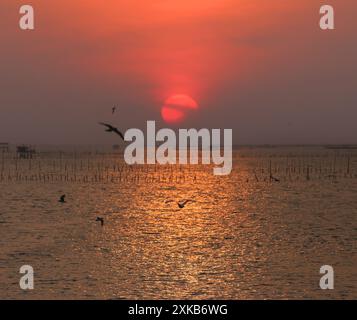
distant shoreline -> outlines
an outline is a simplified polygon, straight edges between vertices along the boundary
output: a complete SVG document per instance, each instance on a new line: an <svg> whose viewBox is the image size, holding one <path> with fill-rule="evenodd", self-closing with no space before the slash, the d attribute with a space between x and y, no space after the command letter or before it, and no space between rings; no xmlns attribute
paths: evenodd
<svg viewBox="0 0 357 320"><path fill-rule="evenodd" d="M122 151L125 145L123 144L118 145L112 144L52 144L54 145L46 144L25 144L38 151L71 152L76 152L81 150L85 150L95 152L115 151L118 152ZM233 144L233 150L242 149L272 149L303 148L319 148L329 150L357 150L357 144L290 144L246 144ZM15 144L9 143L7 148L3 148L9 152L16 151L16 147L24 144ZM210 148L215 149L218 147L213 146ZM0 147L0 154L2 150Z"/></svg>

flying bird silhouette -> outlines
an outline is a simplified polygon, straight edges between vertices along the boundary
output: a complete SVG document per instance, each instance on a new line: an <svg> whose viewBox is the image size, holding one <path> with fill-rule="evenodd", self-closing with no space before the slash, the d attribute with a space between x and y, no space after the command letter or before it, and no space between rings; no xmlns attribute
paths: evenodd
<svg viewBox="0 0 357 320"><path fill-rule="evenodd" d="M113 132L119 135L122 139L123 141L124 139L124 135L116 128L109 124L103 123L99 123L99 124L104 126L107 127L106 132Z"/></svg>
<svg viewBox="0 0 357 320"><path fill-rule="evenodd" d="M180 209L181 207L181 209L185 207L185 205L189 202L194 202L191 200L184 200L186 201L182 201L177 203L179 207Z"/></svg>
<svg viewBox="0 0 357 320"><path fill-rule="evenodd" d="M104 218L100 217L98 217L97 216L96 221L100 221L101 222L101 226L105 225L104 224Z"/></svg>
<svg viewBox="0 0 357 320"><path fill-rule="evenodd" d="M65 203L66 202L65 199L66 195L62 195L59 200L60 203Z"/></svg>

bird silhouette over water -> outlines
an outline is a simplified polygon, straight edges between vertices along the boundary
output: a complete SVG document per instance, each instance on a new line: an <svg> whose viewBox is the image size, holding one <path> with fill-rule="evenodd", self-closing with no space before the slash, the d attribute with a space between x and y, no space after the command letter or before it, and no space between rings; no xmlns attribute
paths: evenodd
<svg viewBox="0 0 357 320"><path fill-rule="evenodd" d="M116 106L115 105L112 109L112 114L114 114L116 110Z"/></svg>
<svg viewBox="0 0 357 320"><path fill-rule="evenodd" d="M191 200L185 200L177 203L179 208L182 209L185 207L188 202L194 202Z"/></svg>
<svg viewBox="0 0 357 320"><path fill-rule="evenodd" d="M62 195L59 200L60 203L65 203L66 202L65 199L66 195Z"/></svg>
<svg viewBox="0 0 357 320"><path fill-rule="evenodd" d="M104 218L100 217L98 217L97 216L96 221L100 221L101 222L101 226L104 226Z"/></svg>
<svg viewBox="0 0 357 320"><path fill-rule="evenodd" d="M124 140L124 136L118 129L113 126L109 124L103 123L99 123L99 124L104 126L107 127L106 132L113 132L119 135L122 139L123 140Z"/></svg>

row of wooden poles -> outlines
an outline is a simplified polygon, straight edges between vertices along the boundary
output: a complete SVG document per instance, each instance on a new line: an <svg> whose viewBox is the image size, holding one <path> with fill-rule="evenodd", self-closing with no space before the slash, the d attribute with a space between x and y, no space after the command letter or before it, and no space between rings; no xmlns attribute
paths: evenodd
<svg viewBox="0 0 357 320"><path fill-rule="evenodd" d="M87 157L81 156L65 157L61 155L60 159L53 157L39 157L35 159L20 159L8 157L6 160L3 153L0 169L0 182L17 182L28 181L44 183L53 182L82 182L86 183L107 182L177 182L196 181L202 178L207 179L207 171L211 176L213 164L209 166L201 165L197 166L193 165L138 165L130 166L117 160L117 157L95 156ZM290 181L324 179L324 180L348 178L357 178L356 161L357 154L328 157L311 157L307 156L302 158L294 157L280 157L259 159L253 168L249 167L244 167L245 174L243 175L247 181L264 182ZM241 175L241 169L238 158L236 167L233 172Z"/></svg>
<svg viewBox="0 0 357 320"><path fill-rule="evenodd" d="M111 174L109 175L97 174L91 175L47 174L35 174L29 175L19 174L15 176L0 174L0 182L27 182L50 183L58 182L79 183L144 183L151 183L155 182L162 183L176 183L197 182L197 175L188 175L182 174L166 176L161 174L154 175L152 174L145 176L139 174L127 175L121 175L123 174L115 175Z"/></svg>
<svg viewBox="0 0 357 320"><path fill-rule="evenodd" d="M128 175L106 175L96 174L92 175L46 174L35 174L29 175L19 174L15 176L0 173L0 182L5 183L31 182L42 183L53 183L57 182L72 183L153 183L182 183L191 182L195 183L200 181L207 180L207 176L204 177L200 175L194 174L190 175L186 174L169 175L157 174L142 175L138 174ZM333 180L334 181L341 179L357 179L357 174L341 175L334 174L328 175L311 175L308 169L305 175L288 175L280 176L270 175L259 175L255 173L243 176L244 181L249 182L281 182L289 181L291 182L298 181Z"/></svg>
<svg viewBox="0 0 357 320"><path fill-rule="evenodd" d="M197 172L178 172L174 173L168 173L154 172L150 173L136 172L119 172L115 173L111 172L95 172L91 174L61 173L18 173L14 174L2 172L0 174L0 182L27 182L50 183L58 182L77 183L121 183L125 182L136 183L147 183L156 182L177 183L196 182L201 180L214 178L210 171L204 174ZM331 172L327 170L321 172L319 169L312 169L307 167L302 170L288 171L285 172L277 170L266 170L262 169L261 171L252 170L243 174L236 172L226 178L234 180L237 174L247 182L270 182L295 181L353 179L357 179L357 173L337 172Z"/></svg>
<svg viewBox="0 0 357 320"><path fill-rule="evenodd" d="M1 172L6 171L7 167L11 167L14 171L24 170L26 169L30 171L35 170L41 171L43 167L47 170L65 172L70 171L74 172L81 171L90 171L94 170L101 171L104 169L122 172L126 170L144 171L148 172L152 170L157 171L159 166L162 171L162 166L157 164L155 165L142 165L128 166L123 161L119 162L117 158L109 158L93 156L84 159L78 156L66 158L57 158L53 159L49 158L26 159L10 158L5 159L3 154L0 168ZM267 168L272 169L272 165L274 170L281 169L292 171L301 170L308 167L314 167L319 170L326 169L326 162L332 171L336 171L338 166L338 162L342 162L348 173L350 173L351 165L351 155L343 155L339 157L335 155L331 161L330 157L316 157L306 156L302 158L294 157L290 157L280 158L272 164L273 156L263 157L263 164L259 166L262 169ZM168 170L174 171L190 170L193 166L171 165L164 168ZM267 167L265 159L270 159ZM352 158L356 158L355 162L357 162L357 154ZM314 165L318 160L318 166ZM194 170L197 170L196 165ZM239 159L236 161L239 163ZM281 160L282 158L285 163Z"/></svg>

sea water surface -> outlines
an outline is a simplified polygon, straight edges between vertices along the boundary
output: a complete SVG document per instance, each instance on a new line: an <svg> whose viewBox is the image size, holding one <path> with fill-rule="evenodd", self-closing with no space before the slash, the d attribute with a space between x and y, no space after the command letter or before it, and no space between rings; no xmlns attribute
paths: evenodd
<svg viewBox="0 0 357 320"><path fill-rule="evenodd" d="M320 147L301 147L297 148L241 148L234 151L234 167L230 176L213 176L212 166L197 165L183 166L126 166L120 154L93 152L41 152L32 159L16 159L16 154L6 154L2 161L0 188L0 299L256 299L357 299L357 150L330 150ZM31 265L34 269L35 289L25 292L19 286L20 275L19 270L22 265ZM335 290L320 290L320 267L324 265L333 265L335 276ZM181 209L176 202L186 199L193 200ZM57 202L62 194L66 194L66 204ZM96 217L103 217L105 221L102 228Z"/></svg>

